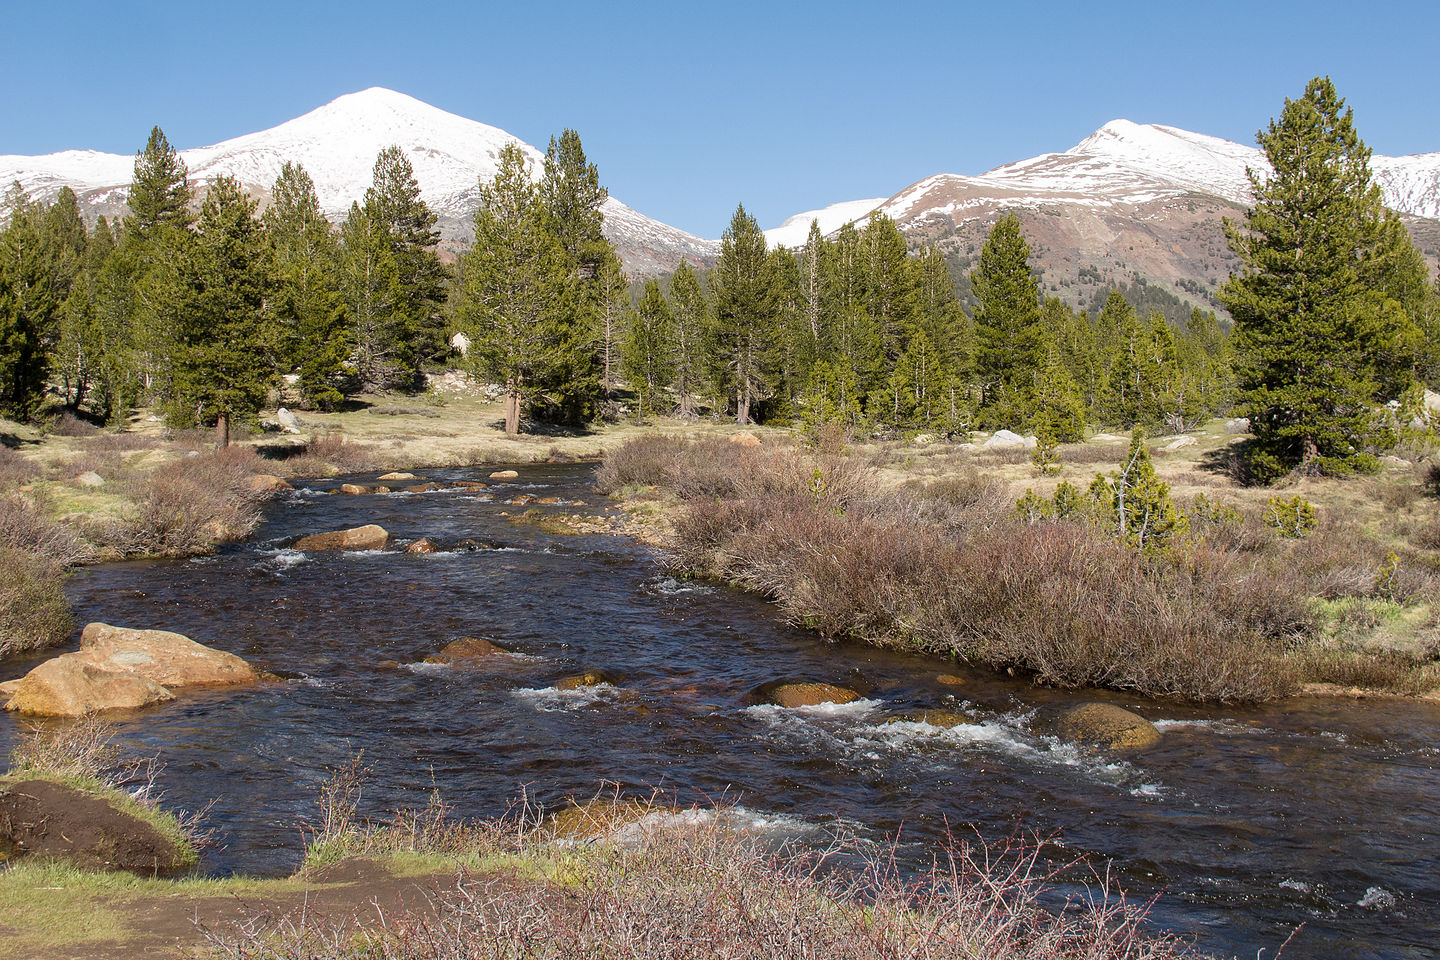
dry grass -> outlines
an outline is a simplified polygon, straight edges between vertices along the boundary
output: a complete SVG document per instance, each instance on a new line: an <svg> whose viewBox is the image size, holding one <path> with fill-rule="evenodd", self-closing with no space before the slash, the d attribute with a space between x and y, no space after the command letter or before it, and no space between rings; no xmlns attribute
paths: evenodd
<svg viewBox="0 0 1440 960"><path fill-rule="evenodd" d="M879 958L1034 960L1081 956L1098 960L1158 960L1191 955L1177 938L1145 928L1145 909L1129 903L1109 879L1078 862L1057 867L1042 858L1039 842L952 843L939 851L929 869L912 870L894 860L893 849L841 840L825 851L769 847L718 811L663 808L651 802L603 804L587 821L591 840L557 847L546 830L528 829L525 820L447 826L424 815L401 815L393 827L362 831L369 837L391 837L376 853L407 849L509 863L508 869L462 870L454 888L437 892L429 908L407 915L380 915L365 931L303 917L211 935L215 956L240 960L505 960L513 958L649 960L653 958ZM342 770L337 827L344 827L358 772ZM613 829L627 826L621 843ZM606 821L606 809L623 815Z"/></svg>
<svg viewBox="0 0 1440 960"><path fill-rule="evenodd" d="M38 478L44 472L30 458L6 446L0 446L0 489L17 486Z"/></svg>
<svg viewBox="0 0 1440 960"><path fill-rule="evenodd" d="M63 591L64 571L59 565L12 548L0 548L0 659L21 653L58 645L69 638L73 625L70 608Z"/></svg>

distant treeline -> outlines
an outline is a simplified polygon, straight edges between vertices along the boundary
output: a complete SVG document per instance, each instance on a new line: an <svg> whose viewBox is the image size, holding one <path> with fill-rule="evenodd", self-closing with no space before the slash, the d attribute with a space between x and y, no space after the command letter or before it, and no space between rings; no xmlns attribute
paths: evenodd
<svg viewBox="0 0 1440 960"><path fill-rule="evenodd" d="M1146 287L1113 288L1087 312L1042 295L1016 218L997 221L964 285L973 310L962 307L951 271L937 247L911 248L893 221L878 212L825 238L814 224L802 249L768 248L755 220L740 206L724 235L720 259L708 272L682 262L670 277L632 288L600 226L606 193L574 130L551 140L541 171L532 171L518 146L502 150L497 176L481 186L474 243L450 266L438 257L436 217L422 199L410 163L398 146L381 151L371 187L337 230L322 215L311 178L297 165L285 164L265 212L229 177L212 182L196 213L186 167L157 127L137 158L124 221L85 227L72 191L38 205L13 188L0 244L0 401L12 416L34 416L47 390L112 422L142 403L161 407L174 425L221 424L252 418L281 375L289 375L302 406L330 410L359 392L423 389L425 367L447 359L453 334L464 334L464 366L505 387L508 430L534 419L575 422L622 413L730 416L738 422L839 423L858 429L962 430L1008 428L1076 440L1087 426L1183 429L1230 409L1278 422L1313 421L1343 406L1353 435L1364 411L1434 378L1439 365L1430 332L1437 297L1403 227L1380 209L1361 144L1331 90L1310 92L1309 140L1288 146L1334 168L1337 189L1286 208L1284 143L1263 143L1278 175L1256 188L1257 206L1244 228L1229 224L1230 243L1245 265L1219 294L1238 321L1233 341L1215 314L1195 309L1181 325L1132 302ZM1313 383L1336 364L1354 366L1324 397L1276 411L1274 374ZM1276 462L1299 462L1328 444L1343 461L1359 436L1302 440ZM1276 255L1301 221L1324 224L1327 215L1345 228ZM1346 289L1308 275L1309 258L1326 259ZM1294 370L1299 343L1315 353ZM1374 362L1345 359L1362 349Z"/></svg>

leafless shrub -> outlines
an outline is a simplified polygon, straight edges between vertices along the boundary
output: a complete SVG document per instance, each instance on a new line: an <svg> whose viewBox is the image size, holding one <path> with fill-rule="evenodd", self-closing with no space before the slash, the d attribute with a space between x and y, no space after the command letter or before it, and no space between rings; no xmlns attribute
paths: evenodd
<svg viewBox="0 0 1440 960"><path fill-rule="evenodd" d="M1124 458L1127 449L1123 443L1109 444L1088 443L1086 444L1062 445L1059 450L1062 464L1082 465L1099 464L1114 465Z"/></svg>
<svg viewBox="0 0 1440 960"><path fill-rule="evenodd" d="M243 539L258 525L260 496L249 488L248 481L262 461L251 449L234 447L208 453L189 456L163 466L134 483L133 496L138 510L120 534L125 552L177 556L208 552L215 543Z"/></svg>
<svg viewBox="0 0 1440 960"><path fill-rule="evenodd" d="M62 568L85 562L93 557L93 549L69 526L49 519L46 515L46 500L42 492L28 496L17 493L0 496L0 548L7 549Z"/></svg>
<svg viewBox="0 0 1440 960"><path fill-rule="evenodd" d="M0 489L19 485L41 477L42 472L34 462L22 454L5 446L0 446Z"/></svg>
<svg viewBox="0 0 1440 960"><path fill-rule="evenodd" d="M1422 649L1406 651L1336 647L1306 650L1299 658L1300 670L1307 681L1385 691L1409 695L1423 694L1440 688L1440 649L1433 644Z"/></svg>
<svg viewBox="0 0 1440 960"><path fill-rule="evenodd" d="M115 732L114 727L94 714L87 714L69 723L33 726L28 733L17 742L10 756L10 774L24 773L59 778L82 779L106 784L114 774L121 753L113 742Z"/></svg>
<svg viewBox="0 0 1440 960"><path fill-rule="evenodd" d="M0 660L19 653L56 645L68 639L73 625L70 608L63 590L64 570L59 564L9 547L0 549Z"/></svg>
<svg viewBox="0 0 1440 960"><path fill-rule="evenodd" d="M561 853L537 847L533 838L520 852L560 858L564 884L506 873L464 873L426 909L408 915L382 916L366 930L330 925L299 915L270 926L209 935L219 957L324 960L501 960L543 958L558 960L680 960L721 957L784 960L819 957L936 960L1045 960L1081 956L1095 960L1166 960L1192 955L1178 938L1146 928L1145 907L1132 904L1107 876L1078 863L1055 866L1041 856L1038 842L1022 839L1000 844L952 843L938 853L929 869L906 870L887 847L877 854L849 840L822 852L768 848L718 816L660 816L639 842L574 845Z"/></svg>
<svg viewBox="0 0 1440 960"><path fill-rule="evenodd" d="M122 453L156 449L163 444L158 437L122 431L104 433L94 437L87 443L87 449L103 452Z"/></svg>
<svg viewBox="0 0 1440 960"><path fill-rule="evenodd" d="M48 433L59 436L72 437L91 437L100 433L100 429L93 424L76 416L71 411L63 411L46 429Z"/></svg>

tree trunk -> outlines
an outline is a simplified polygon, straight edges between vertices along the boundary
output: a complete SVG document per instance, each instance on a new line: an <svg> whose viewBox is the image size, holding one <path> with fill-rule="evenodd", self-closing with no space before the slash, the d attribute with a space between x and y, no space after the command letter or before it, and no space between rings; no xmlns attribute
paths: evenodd
<svg viewBox="0 0 1440 960"><path fill-rule="evenodd" d="M737 413L736 420L737 424L744 425L748 424L750 420L750 398L747 384L745 389L737 391Z"/></svg>
<svg viewBox="0 0 1440 960"><path fill-rule="evenodd" d="M519 390L513 380L507 383L504 412L505 420L505 432L509 435L518 435L520 431L520 417L521 399Z"/></svg>
<svg viewBox="0 0 1440 960"><path fill-rule="evenodd" d="M215 437L215 444L217 450L227 449L230 442L230 421L228 413L222 412L217 417Z"/></svg>

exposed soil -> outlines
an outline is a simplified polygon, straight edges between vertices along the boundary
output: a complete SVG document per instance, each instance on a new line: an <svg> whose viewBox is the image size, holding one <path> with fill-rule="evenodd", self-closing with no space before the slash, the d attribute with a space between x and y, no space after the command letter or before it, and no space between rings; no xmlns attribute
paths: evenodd
<svg viewBox="0 0 1440 960"><path fill-rule="evenodd" d="M100 797L82 790L45 780L27 780L14 783L0 791L0 853L8 858L31 857L62 860L88 870L126 871L150 877L171 875L189 866L185 852L145 820L119 810Z"/></svg>

